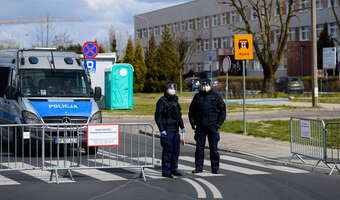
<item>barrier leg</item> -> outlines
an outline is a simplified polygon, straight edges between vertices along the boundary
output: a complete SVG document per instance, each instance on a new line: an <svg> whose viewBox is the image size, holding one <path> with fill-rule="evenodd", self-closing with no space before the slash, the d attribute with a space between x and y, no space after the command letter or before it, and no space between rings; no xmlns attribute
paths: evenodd
<svg viewBox="0 0 340 200"><path fill-rule="evenodd" d="M301 163L305 163L304 159L299 155L295 153L293 153L291 157L290 157L288 161L290 162L294 157L295 156L301 161L303 162Z"/></svg>
<svg viewBox="0 0 340 200"><path fill-rule="evenodd" d="M55 175L56 179L56 183L59 184L59 177L57 169L53 169L55 170L51 170L50 181L54 180L53 179L53 175Z"/></svg>
<svg viewBox="0 0 340 200"><path fill-rule="evenodd" d="M144 167L141 167L141 170L140 177L143 178L144 182L146 182L145 172L144 171Z"/></svg>
<svg viewBox="0 0 340 200"><path fill-rule="evenodd" d="M312 168L312 173L316 167L320 164L321 161L322 163L322 160L318 160L318 161Z"/></svg>
<svg viewBox="0 0 340 200"><path fill-rule="evenodd" d="M67 174L68 174L71 180L74 181L74 179L72 173L70 169L68 169L66 173Z"/></svg>

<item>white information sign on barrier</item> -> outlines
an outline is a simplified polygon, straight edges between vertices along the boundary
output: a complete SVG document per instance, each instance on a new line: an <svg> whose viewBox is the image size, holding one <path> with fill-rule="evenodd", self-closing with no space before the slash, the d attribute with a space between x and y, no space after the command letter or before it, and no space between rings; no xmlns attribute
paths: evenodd
<svg viewBox="0 0 340 200"><path fill-rule="evenodd" d="M117 124L101 124L97 125L95 124L91 124L87 126L87 146L91 147L102 146L117 146L121 143L119 141L120 136L120 132L119 125Z"/></svg>
<svg viewBox="0 0 340 200"><path fill-rule="evenodd" d="M310 129L310 121L306 120L300 120L301 136L302 138L306 138L310 139L311 138Z"/></svg>

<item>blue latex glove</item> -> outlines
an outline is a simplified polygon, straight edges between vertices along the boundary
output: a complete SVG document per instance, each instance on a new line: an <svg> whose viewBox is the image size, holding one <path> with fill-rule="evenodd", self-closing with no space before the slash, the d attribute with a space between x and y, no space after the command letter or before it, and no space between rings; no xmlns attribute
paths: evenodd
<svg viewBox="0 0 340 200"><path fill-rule="evenodd" d="M166 131L162 131L161 130L160 135L164 135L165 137L167 134L167 132Z"/></svg>
<svg viewBox="0 0 340 200"><path fill-rule="evenodd" d="M183 128L181 131L183 135L186 133L186 128Z"/></svg>

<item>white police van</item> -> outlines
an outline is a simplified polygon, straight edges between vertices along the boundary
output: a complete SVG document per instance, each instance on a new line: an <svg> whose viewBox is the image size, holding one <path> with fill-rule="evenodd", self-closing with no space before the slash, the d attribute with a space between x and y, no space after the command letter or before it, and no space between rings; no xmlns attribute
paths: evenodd
<svg viewBox="0 0 340 200"><path fill-rule="evenodd" d="M39 124L46 125L50 124L69 123L75 124L102 123L102 118L101 113L96 102L101 98L101 88L97 87L93 92L88 72L83 68L80 56L77 53L56 51L55 49L39 48L41 49L27 49L5 50L0 50L0 124ZM55 143L76 143L75 135L73 139L60 137L53 142ZM9 136L8 141L17 143L17 146L21 146L22 138ZM52 136L47 133L44 136L51 141ZM40 139L31 133L31 138ZM1 135L6 138L6 133Z"/></svg>

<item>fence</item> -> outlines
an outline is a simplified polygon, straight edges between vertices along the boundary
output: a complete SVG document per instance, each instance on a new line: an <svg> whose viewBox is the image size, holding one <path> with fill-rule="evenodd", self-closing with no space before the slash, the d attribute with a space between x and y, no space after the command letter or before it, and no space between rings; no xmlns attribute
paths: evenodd
<svg viewBox="0 0 340 200"><path fill-rule="evenodd" d="M290 160L295 156L299 158L303 162L305 162L302 157L310 158L317 161L312 169L314 170L321 162L331 169L330 176L332 173L336 169L340 172L339 168L337 166L340 160L340 148L339 150L340 142L340 122L332 122L325 124L323 120L317 119L298 117L291 117L290 125L291 125L291 156ZM329 165L333 163L333 166Z"/></svg>
<svg viewBox="0 0 340 200"><path fill-rule="evenodd" d="M145 180L144 168L154 168L155 142L152 125L140 123L124 123L120 124L83 125L75 124L22 125L0 125L0 171L21 170L46 170L51 171L50 181L54 177L59 184L59 172L64 171L73 179L72 174L72 170L78 169L127 168L137 168L141 170L141 176ZM150 156L152 159L150 163Z"/></svg>

